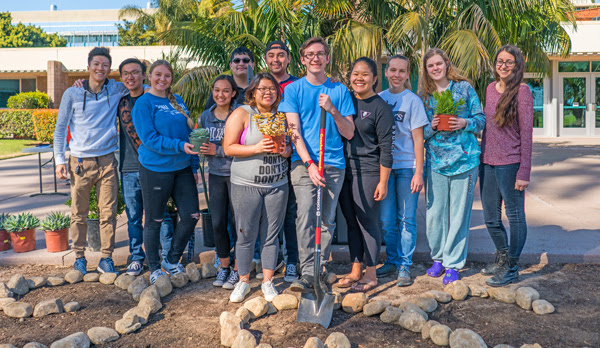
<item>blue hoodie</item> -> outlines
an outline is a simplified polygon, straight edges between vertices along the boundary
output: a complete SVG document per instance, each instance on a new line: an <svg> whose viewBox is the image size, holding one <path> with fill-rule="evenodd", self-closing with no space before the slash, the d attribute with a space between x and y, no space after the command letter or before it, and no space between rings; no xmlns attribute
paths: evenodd
<svg viewBox="0 0 600 348"><path fill-rule="evenodd" d="M159 97L150 93L146 93L137 99L132 111L132 117L135 129L142 143L138 150L140 164L147 169L157 172L168 172L180 170L190 166L195 172L198 167L199 160L197 155L189 155L184 152L184 144L189 141L189 135L191 131L187 124L187 118L172 106L168 98ZM185 111L189 115L188 111L181 97L175 95L177 102Z"/></svg>

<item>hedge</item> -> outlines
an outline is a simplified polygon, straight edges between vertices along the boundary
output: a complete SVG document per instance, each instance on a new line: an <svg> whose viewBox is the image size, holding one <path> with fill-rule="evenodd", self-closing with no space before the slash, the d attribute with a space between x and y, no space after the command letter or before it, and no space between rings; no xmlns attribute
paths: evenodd
<svg viewBox="0 0 600 348"><path fill-rule="evenodd" d="M0 137L7 137L12 135L16 138L26 138L33 139L35 136L35 131L32 114L34 110L21 110L9 109L7 110L0 110Z"/></svg>
<svg viewBox="0 0 600 348"><path fill-rule="evenodd" d="M58 109L39 109L41 110L36 110L32 113L34 128L35 126L35 136L38 141L47 142L53 143L53 137L57 119L58 113Z"/></svg>
<svg viewBox="0 0 600 348"><path fill-rule="evenodd" d="M10 97L7 102L7 107L11 109L43 109L48 108L51 102L49 97L46 93L38 91L33 92L26 92L20 93Z"/></svg>

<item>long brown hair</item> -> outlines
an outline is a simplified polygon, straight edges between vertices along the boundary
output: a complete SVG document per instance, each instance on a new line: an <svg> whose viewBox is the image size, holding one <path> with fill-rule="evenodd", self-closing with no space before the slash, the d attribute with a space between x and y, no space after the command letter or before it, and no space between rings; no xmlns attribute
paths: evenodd
<svg viewBox="0 0 600 348"><path fill-rule="evenodd" d="M185 116L187 120L187 124L190 129L194 129L194 123L190 117L185 111L178 103L173 93L170 85L165 92L168 99L172 107L174 108ZM165 60L156 60L150 67L148 75L150 76L155 68L159 66L164 66L170 71L172 78L174 75L173 69L170 64ZM173 82L172 80L171 86Z"/></svg>
<svg viewBox="0 0 600 348"><path fill-rule="evenodd" d="M281 93L280 86L276 79L269 73L265 72L260 73L253 78L245 92L245 103L252 106L256 106L255 94L260 81L265 80L265 79L271 81L276 90L276 99L273 104L271 108L277 108L281 99Z"/></svg>
<svg viewBox="0 0 600 348"><path fill-rule="evenodd" d="M504 45L497 51L494 62L494 74L497 84L500 80L500 77L497 71L498 67L496 66L499 54L502 52L506 52L512 55L515 59L515 65L511 73L507 79L505 89L497 103L494 117L494 121L499 127L510 126L514 125L518 118L518 93L524 78L525 62L522 52L518 47L511 45Z"/></svg>
<svg viewBox="0 0 600 348"><path fill-rule="evenodd" d="M430 48L425 54L422 59L421 79L419 85L419 92L425 105L428 105L427 100L433 93L437 91L437 88L434 81L427 73L427 62L432 56L439 55L445 62L447 67L446 70L446 77L450 80L455 82L466 81L472 85L472 82L467 78L463 76L458 72L456 67L451 63L446 53L442 50L438 48Z"/></svg>

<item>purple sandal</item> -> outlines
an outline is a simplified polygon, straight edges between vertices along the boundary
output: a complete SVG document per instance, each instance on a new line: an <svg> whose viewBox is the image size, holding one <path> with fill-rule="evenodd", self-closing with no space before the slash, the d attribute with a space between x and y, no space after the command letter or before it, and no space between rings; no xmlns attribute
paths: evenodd
<svg viewBox="0 0 600 348"><path fill-rule="evenodd" d="M429 276L434 277L438 277L442 275L445 271L445 269L442 264L443 263L439 262L436 261L431 268L428 269L426 273Z"/></svg>
<svg viewBox="0 0 600 348"><path fill-rule="evenodd" d="M451 283L460 279L459 273L457 270L453 269L447 269L445 275L443 279L443 284L445 284L446 285Z"/></svg>

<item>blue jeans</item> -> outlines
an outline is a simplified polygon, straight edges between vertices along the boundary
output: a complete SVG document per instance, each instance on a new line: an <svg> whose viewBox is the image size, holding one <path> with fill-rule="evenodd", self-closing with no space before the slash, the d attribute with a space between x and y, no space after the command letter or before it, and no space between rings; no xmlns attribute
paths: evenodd
<svg viewBox="0 0 600 348"><path fill-rule="evenodd" d="M125 209L128 220L129 249L131 256L131 261L136 261L143 262L145 258L145 253L142 247L143 243L143 227L142 223L143 211L143 203L141 187L138 172L123 172L121 178L122 193L126 205ZM160 231L160 239L162 247L162 257L165 258L170 248L173 234L173 226L171 218L167 211L164 218Z"/></svg>
<svg viewBox="0 0 600 348"><path fill-rule="evenodd" d="M409 268L412 264L412 256L416 247L417 229L416 222L417 208L419 193L411 193L411 182L414 175L415 169L412 168L392 169L388 183L388 192L386 198L381 202L380 211L380 219L383 237L385 241L386 245L387 262L393 264L397 267L403 266Z"/></svg>
<svg viewBox="0 0 600 348"><path fill-rule="evenodd" d="M527 228L524 207L524 191L515 190L516 175L520 166L519 162L514 164L496 166L484 164L480 165L480 185L484 219L489 233L498 251L509 251L509 256L513 258L519 258L527 237ZM502 204L503 200L505 206L510 228L510 246L508 239L506 230L502 222Z"/></svg>

